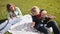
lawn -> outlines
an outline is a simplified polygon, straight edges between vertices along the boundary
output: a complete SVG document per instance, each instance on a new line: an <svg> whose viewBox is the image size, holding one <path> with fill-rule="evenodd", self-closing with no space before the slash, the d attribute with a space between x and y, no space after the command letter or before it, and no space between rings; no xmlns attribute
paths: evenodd
<svg viewBox="0 0 60 34"><path fill-rule="evenodd" d="M3 20L7 18L7 15L6 4L10 3L14 4L20 8L23 14L23 15L28 14L30 14L30 11L33 6L37 6L41 9L45 9L48 13L48 14L57 16L56 17L55 20L56 20L60 28L60 0L0 0L0 24L2 21Z"/></svg>

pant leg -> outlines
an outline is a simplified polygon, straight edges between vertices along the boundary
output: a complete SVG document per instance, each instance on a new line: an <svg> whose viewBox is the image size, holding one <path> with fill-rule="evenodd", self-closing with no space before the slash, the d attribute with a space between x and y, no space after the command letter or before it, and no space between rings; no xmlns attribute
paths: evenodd
<svg viewBox="0 0 60 34"><path fill-rule="evenodd" d="M51 21L47 23L47 27L52 27L54 34L60 34L60 32L58 31L60 31L58 26L56 22L57 21Z"/></svg>
<svg viewBox="0 0 60 34"><path fill-rule="evenodd" d="M51 32L45 27L40 27L40 32L43 32L45 34L51 34Z"/></svg>
<svg viewBox="0 0 60 34"><path fill-rule="evenodd" d="M7 32L13 24L17 23L17 21L18 23L20 19L12 19L14 20L10 20L6 27L2 30L3 33Z"/></svg>
<svg viewBox="0 0 60 34"><path fill-rule="evenodd" d="M41 32L45 34L51 34L51 33L48 29L47 27L41 26L39 25L35 27L34 28Z"/></svg>
<svg viewBox="0 0 60 34"><path fill-rule="evenodd" d="M6 21L0 24L0 29L2 29L7 23L7 19Z"/></svg>

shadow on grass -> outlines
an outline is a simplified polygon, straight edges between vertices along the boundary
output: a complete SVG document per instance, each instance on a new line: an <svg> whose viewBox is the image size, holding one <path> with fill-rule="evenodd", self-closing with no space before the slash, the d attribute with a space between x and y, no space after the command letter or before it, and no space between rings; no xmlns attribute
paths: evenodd
<svg viewBox="0 0 60 34"><path fill-rule="evenodd" d="M0 19L0 24L4 22L4 21L8 19L2 19L1 21Z"/></svg>
<svg viewBox="0 0 60 34"><path fill-rule="evenodd" d="M8 32L7 32L4 34L13 34Z"/></svg>

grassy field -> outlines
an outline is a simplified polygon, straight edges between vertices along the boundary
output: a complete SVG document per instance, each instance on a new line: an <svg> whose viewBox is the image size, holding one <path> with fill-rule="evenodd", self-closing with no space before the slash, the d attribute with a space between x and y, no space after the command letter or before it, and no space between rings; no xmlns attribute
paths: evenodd
<svg viewBox="0 0 60 34"><path fill-rule="evenodd" d="M55 19L57 22L60 28L60 0L0 0L0 22L2 22L2 20L6 19L7 15L6 6L6 4L10 3L14 4L20 8L23 14L23 15L28 14L30 14L30 11L33 6L38 6L39 8L47 10L48 13L52 15L55 15L56 17L56 19ZM8 34L8 33L7 32L7 34Z"/></svg>

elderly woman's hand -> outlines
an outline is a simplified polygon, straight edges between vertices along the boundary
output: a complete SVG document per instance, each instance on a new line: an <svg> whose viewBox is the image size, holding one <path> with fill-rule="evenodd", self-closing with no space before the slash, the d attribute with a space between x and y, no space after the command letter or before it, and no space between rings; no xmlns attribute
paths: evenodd
<svg viewBox="0 0 60 34"><path fill-rule="evenodd" d="M55 16L49 16L49 18L54 19L57 17Z"/></svg>

